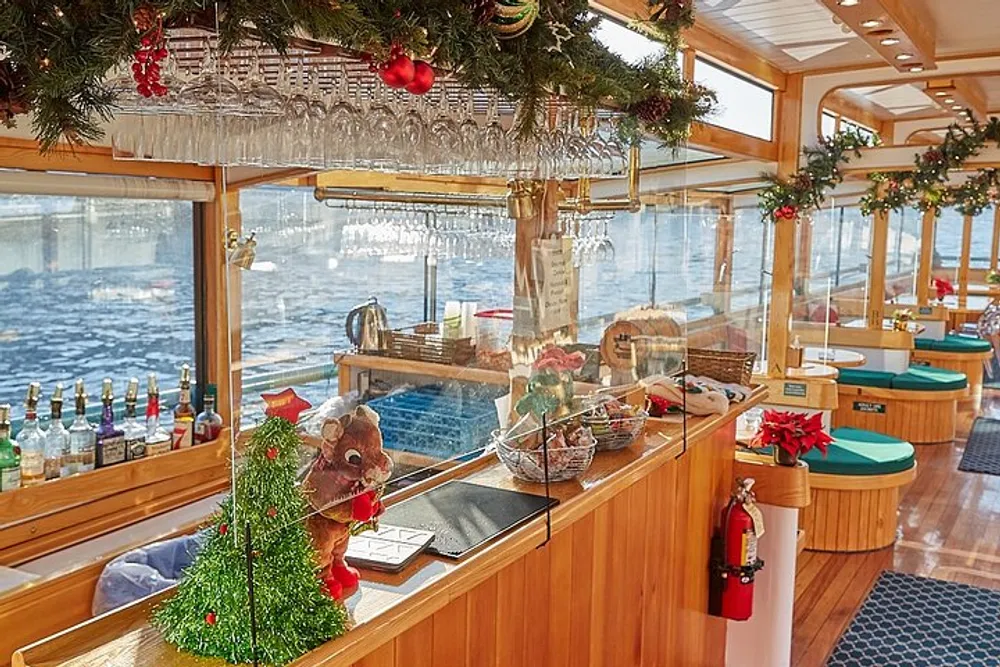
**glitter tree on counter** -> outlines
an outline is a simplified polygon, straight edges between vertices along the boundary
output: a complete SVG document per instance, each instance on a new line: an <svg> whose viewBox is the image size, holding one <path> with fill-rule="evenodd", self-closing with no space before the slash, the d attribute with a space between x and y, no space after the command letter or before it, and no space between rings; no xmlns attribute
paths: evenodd
<svg viewBox="0 0 1000 667"><path fill-rule="evenodd" d="M184 573L176 593L155 611L154 621L167 641L192 654L222 658L233 663L285 664L347 630L347 612L341 604L333 600L320 579L316 553L303 520L310 508L295 484L300 440L295 427L299 413L310 405L288 390L266 396L268 418L253 433L246 448L244 461L235 480L234 493L222 503L201 553ZM254 604L249 600L246 526L250 529ZM251 605L255 611L256 651L252 629Z"/></svg>

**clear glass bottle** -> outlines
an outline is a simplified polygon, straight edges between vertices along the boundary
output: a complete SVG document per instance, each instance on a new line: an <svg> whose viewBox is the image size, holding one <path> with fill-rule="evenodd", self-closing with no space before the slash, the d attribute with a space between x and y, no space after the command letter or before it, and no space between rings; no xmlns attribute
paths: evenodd
<svg viewBox="0 0 1000 667"><path fill-rule="evenodd" d="M0 409L0 492L6 492L20 488L20 450L15 441L11 439L10 404L1 404Z"/></svg>
<svg viewBox="0 0 1000 667"><path fill-rule="evenodd" d="M222 417L215 411L216 389L215 384L209 384L204 399L204 409L196 418L194 424L194 440L195 444L199 444L209 442L218 438L221 432L222 426Z"/></svg>
<svg viewBox="0 0 1000 667"><path fill-rule="evenodd" d="M96 433L95 452L95 467L100 468L122 463L126 460L126 453L124 432L115 426L114 421L113 398L113 384L110 378L103 379L101 398L102 402L102 410L101 419Z"/></svg>
<svg viewBox="0 0 1000 667"><path fill-rule="evenodd" d="M125 410L122 428L124 435L127 460L143 459L146 455L146 438L147 432L146 427L138 422L136 416L136 406L139 380L133 376L128 383L125 396Z"/></svg>
<svg viewBox="0 0 1000 667"><path fill-rule="evenodd" d="M45 480L56 479L66 474L66 467L70 454L70 435L62 421L63 395L63 385L58 382L50 399L50 425L45 434Z"/></svg>
<svg viewBox="0 0 1000 667"><path fill-rule="evenodd" d="M41 395L40 383L31 381L25 399L25 417L21 430L18 435L17 442L21 450L21 486L26 487L43 483L45 479L45 440L43 431L39 427L37 416L38 403Z"/></svg>
<svg viewBox="0 0 1000 667"><path fill-rule="evenodd" d="M193 444L193 431L195 412L191 402L191 389L190 368L188 364L182 364L179 387L180 393L178 402L173 411L174 422L173 431L173 449L190 448Z"/></svg>
<svg viewBox="0 0 1000 667"><path fill-rule="evenodd" d="M146 431L146 456L156 456L170 451L172 446L172 436L160 424L159 392L158 388L157 377L155 373L149 373L147 382Z"/></svg>
<svg viewBox="0 0 1000 667"><path fill-rule="evenodd" d="M94 460L96 436L93 428L86 418L87 395L85 389L83 379L77 379L75 387L75 418L69 429L70 441L70 453L64 474L69 475L94 470Z"/></svg>

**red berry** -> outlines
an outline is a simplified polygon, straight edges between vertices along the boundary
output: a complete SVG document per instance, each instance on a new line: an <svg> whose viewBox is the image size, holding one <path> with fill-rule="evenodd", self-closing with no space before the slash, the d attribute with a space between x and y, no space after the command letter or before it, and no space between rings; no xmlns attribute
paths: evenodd
<svg viewBox="0 0 1000 667"><path fill-rule="evenodd" d="M224 535L228 534L228 525L224 523L219 525L218 530L219 534Z"/></svg>
<svg viewBox="0 0 1000 667"><path fill-rule="evenodd" d="M140 50L135 53L135 59L140 63L144 63L148 61L149 55L148 51Z"/></svg>
<svg viewBox="0 0 1000 667"><path fill-rule="evenodd" d="M161 84L157 83L152 86L153 93L156 97L162 97L168 94L169 90Z"/></svg>
<svg viewBox="0 0 1000 667"><path fill-rule="evenodd" d="M153 62L147 66L147 70L150 74L155 75L159 75L160 71L160 67L157 63Z"/></svg>
<svg viewBox="0 0 1000 667"><path fill-rule="evenodd" d="M369 64L368 68L371 73L377 73L379 70L378 66L373 63Z"/></svg>
<svg viewBox="0 0 1000 667"><path fill-rule="evenodd" d="M152 97L152 91L149 86L142 82L137 88L138 93L146 98Z"/></svg>
<svg viewBox="0 0 1000 667"><path fill-rule="evenodd" d="M155 51L155 55L157 60L162 60L168 57L168 52L165 47L161 47Z"/></svg>
<svg viewBox="0 0 1000 667"><path fill-rule="evenodd" d="M276 447L271 447L266 450L266 457L270 460L274 460L278 457L279 451Z"/></svg>
<svg viewBox="0 0 1000 667"><path fill-rule="evenodd" d="M143 36L140 41L140 42L144 47L148 47L152 45L152 41L149 35L145 36Z"/></svg>
<svg viewBox="0 0 1000 667"><path fill-rule="evenodd" d="M393 14L394 18L398 19L401 18L401 11L398 9L396 9Z"/></svg>
<svg viewBox="0 0 1000 667"><path fill-rule="evenodd" d="M213 612L208 612L205 617L205 623L210 626L216 625L217 621L217 615Z"/></svg>
<svg viewBox="0 0 1000 667"><path fill-rule="evenodd" d="M134 73L138 73L142 71L142 66L139 62L136 62L132 63L131 69Z"/></svg>
<svg viewBox="0 0 1000 667"><path fill-rule="evenodd" d="M270 507L267 511L267 516L270 518L275 518L277 515L277 509L274 507Z"/></svg>

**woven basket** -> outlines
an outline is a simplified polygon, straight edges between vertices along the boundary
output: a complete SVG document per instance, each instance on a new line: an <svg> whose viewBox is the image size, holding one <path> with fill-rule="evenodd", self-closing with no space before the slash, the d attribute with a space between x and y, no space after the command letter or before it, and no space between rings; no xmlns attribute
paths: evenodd
<svg viewBox="0 0 1000 667"><path fill-rule="evenodd" d="M705 376L724 383L735 383L747 386L751 381L756 354L752 352L736 352L697 348L688 348L687 355L687 361L688 373L698 376Z"/></svg>
<svg viewBox="0 0 1000 667"><path fill-rule="evenodd" d="M475 353L471 338L449 339L434 335L429 335L390 330L383 332L383 355L396 358L441 364L466 366L473 358Z"/></svg>

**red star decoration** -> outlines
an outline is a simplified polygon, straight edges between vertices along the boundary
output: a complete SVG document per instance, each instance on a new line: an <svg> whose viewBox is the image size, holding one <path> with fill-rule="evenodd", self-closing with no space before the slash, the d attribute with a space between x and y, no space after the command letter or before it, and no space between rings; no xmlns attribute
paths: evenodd
<svg viewBox="0 0 1000 667"><path fill-rule="evenodd" d="M217 615L213 612L209 612L205 617L205 623L210 626L214 626L217 622Z"/></svg>
<svg viewBox="0 0 1000 667"><path fill-rule="evenodd" d="M275 460L279 454L279 450L275 447L269 447L266 452L266 457L270 460Z"/></svg>
<svg viewBox="0 0 1000 667"><path fill-rule="evenodd" d="M311 404L298 396L290 387L278 393L272 394L261 394L267 406L265 413L269 417L279 417L288 421L293 424L297 423L300 415L303 411L310 408Z"/></svg>

